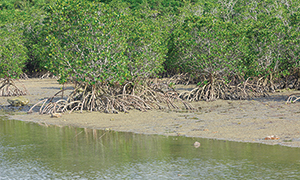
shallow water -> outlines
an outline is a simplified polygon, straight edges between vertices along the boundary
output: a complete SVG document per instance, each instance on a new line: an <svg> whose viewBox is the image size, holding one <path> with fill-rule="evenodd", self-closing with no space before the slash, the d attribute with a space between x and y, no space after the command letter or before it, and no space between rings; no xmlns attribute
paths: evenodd
<svg viewBox="0 0 300 180"><path fill-rule="evenodd" d="M260 144L242 143L195 138L159 136L155 135L139 135L132 133L109 132L105 131L70 127L59 127L55 126L49 127L41 126L37 124L11 120L1 119L0 124L0 179L106 179L220 179L296 179L300 177L300 148L294 148L279 146L271 146ZM202 143L198 149L192 145L196 140Z"/></svg>

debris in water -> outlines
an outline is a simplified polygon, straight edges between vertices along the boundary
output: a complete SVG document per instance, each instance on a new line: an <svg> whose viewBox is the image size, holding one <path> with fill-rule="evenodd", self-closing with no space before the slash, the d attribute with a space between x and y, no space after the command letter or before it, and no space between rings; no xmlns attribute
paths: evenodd
<svg viewBox="0 0 300 180"><path fill-rule="evenodd" d="M279 137L275 135L270 135L272 136L268 136L263 139L265 140L278 140L279 138Z"/></svg>
<svg viewBox="0 0 300 180"><path fill-rule="evenodd" d="M193 144L195 148L199 148L201 144L200 143L196 141L194 144Z"/></svg>

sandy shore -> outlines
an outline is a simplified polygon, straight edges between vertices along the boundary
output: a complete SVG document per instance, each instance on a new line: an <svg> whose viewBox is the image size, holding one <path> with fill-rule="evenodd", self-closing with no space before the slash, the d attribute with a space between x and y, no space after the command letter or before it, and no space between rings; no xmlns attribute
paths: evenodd
<svg viewBox="0 0 300 180"><path fill-rule="evenodd" d="M285 104L285 100L289 94L300 92L300 91L286 91L272 94L268 97L250 100L228 101L220 100L212 102L195 102L191 104L199 110L196 112L190 112L169 110L163 111L154 110L146 112L142 112L134 110L128 113L110 114L106 114L97 112L73 113L70 114L66 113L60 118L52 118L47 115L40 115L37 113L27 115L25 112L30 106L19 108L20 112L10 116L13 119L35 122L41 125L72 126L108 130L152 134L159 134L169 136L180 136L197 137L235 141L245 142L262 143L276 145L276 144L294 147L300 147L300 102L292 104ZM43 80L37 79L21 80L27 88L31 95L24 96L29 99L31 105L45 98L53 95L63 87L57 83L54 79L47 79ZM7 109L7 99L10 97L0 97L0 104L2 109ZM265 137L275 135L280 138L277 140L265 140ZM67 89L71 90L72 86L68 84Z"/></svg>

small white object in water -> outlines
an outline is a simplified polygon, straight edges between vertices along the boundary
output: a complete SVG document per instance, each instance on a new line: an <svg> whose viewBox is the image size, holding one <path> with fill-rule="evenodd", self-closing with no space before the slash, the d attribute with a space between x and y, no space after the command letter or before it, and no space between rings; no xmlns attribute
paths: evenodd
<svg viewBox="0 0 300 180"><path fill-rule="evenodd" d="M199 148L201 144L200 143L196 141L194 144L193 144L195 148Z"/></svg>

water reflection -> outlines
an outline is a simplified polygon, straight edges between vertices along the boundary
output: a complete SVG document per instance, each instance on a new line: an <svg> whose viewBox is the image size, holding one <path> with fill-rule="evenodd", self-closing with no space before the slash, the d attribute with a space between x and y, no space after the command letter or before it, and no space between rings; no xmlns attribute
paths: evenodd
<svg viewBox="0 0 300 180"><path fill-rule="evenodd" d="M36 124L9 120L0 120L0 179L52 179L56 178L63 179L101 179L105 178L112 179L201 179L270 179L296 178L300 177L300 163L299 148L293 148L278 146L270 146L259 144L239 143L193 138L146 135L140 135L129 133L111 132L79 128L54 126L50 127L40 126ZM192 145L196 140L202 143L198 149Z"/></svg>

